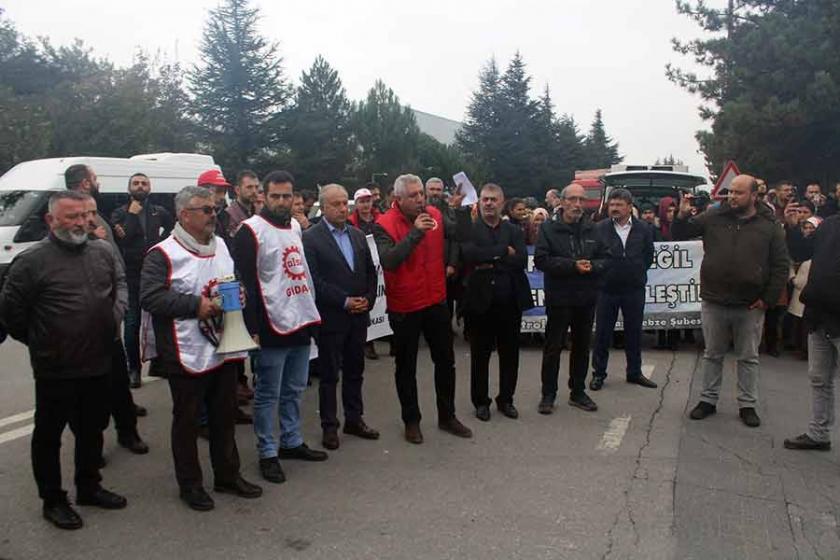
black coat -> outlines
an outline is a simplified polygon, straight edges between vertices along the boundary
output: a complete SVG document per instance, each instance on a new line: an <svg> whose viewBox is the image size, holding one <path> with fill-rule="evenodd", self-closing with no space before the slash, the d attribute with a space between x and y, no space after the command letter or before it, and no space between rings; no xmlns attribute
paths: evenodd
<svg viewBox="0 0 840 560"><path fill-rule="evenodd" d="M498 226L498 235L494 238L491 228L480 218L472 225L469 237L461 244L463 263L468 273L465 282L466 289L462 300L466 314L485 314L494 302L495 286L501 275L507 276L503 280L510 283L513 299L520 313L533 307L531 289L525 272L528 256L523 233L519 226L503 221ZM514 256L508 255L508 247L512 247L516 250Z"/></svg>
<svg viewBox="0 0 840 560"><path fill-rule="evenodd" d="M570 224L562 222L562 211L555 220L544 222L541 226L535 249L534 257L535 267L544 272L545 302L547 306L585 306L594 305L597 298L601 280L608 269L609 250L597 232L595 224L585 217L578 223ZM593 270L586 274L581 274L576 270L575 262L582 259L590 260Z"/></svg>
<svg viewBox="0 0 840 560"><path fill-rule="evenodd" d="M631 218L632 224L625 246L623 245L611 219L603 220L596 225L599 234L608 248L610 257L610 264L609 269L604 276L602 289L609 293L621 293L643 289L647 282L647 271L654 260L653 230L647 222Z"/></svg>
<svg viewBox="0 0 840 560"><path fill-rule="evenodd" d="M817 229L814 235L815 239L811 261L811 265L807 283L800 296L800 300L805 304L804 318L810 329L824 328L829 336L833 338L840 337L840 267L840 216L836 215L825 220Z"/></svg>
<svg viewBox="0 0 840 560"><path fill-rule="evenodd" d="M164 207L148 203L146 207L145 216L145 228L141 225L140 215L128 213L128 204L115 209L111 216L111 227L119 225L126 234L122 237L115 235L116 242L121 251L126 267L126 274L130 281L139 282L144 256L150 248L169 236L174 226L174 219Z"/></svg>
<svg viewBox="0 0 840 560"><path fill-rule="evenodd" d="M303 244L306 258L315 288L316 303L322 320L320 330L325 333L336 332L345 332L353 328L368 328L369 313L359 314L351 314L344 307L347 297L366 297L370 309L374 306L377 294L377 273L364 232L347 222L347 226L354 255L354 269L351 270L325 220L321 221L303 232Z"/></svg>
<svg viewBox="0 0 840 560"><path fill-rule="evenodd" d="M11 336L28 346L33 373L36 379L63 379L103 376L111 370L111 354L117 330L114 307L117 296L117 280L118 266L116 254L106 243L88 242L81 246L71 246L50 236L15 257L8 270L0 298L0 317L5 328Z"/></svg>

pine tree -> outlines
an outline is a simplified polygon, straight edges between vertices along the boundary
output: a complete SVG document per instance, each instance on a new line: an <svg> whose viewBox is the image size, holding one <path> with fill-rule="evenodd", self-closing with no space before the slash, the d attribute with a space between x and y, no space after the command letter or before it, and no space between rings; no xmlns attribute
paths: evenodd
<svg viewBox="0 0 840 560"><path fill-rule="evenodd" d="M498 158L502 155L499 143L498 128L501 77L495 59L491 58L479 72L479 89L473 93L467 112L464 124L456 134L456 146L463 155L465 159L472 162L480 169L479 173L483 176L490 176Z"/></svg>
<svg viewBox="0 0 840 560"><path fill-rule="evenodd" d="M257 156L274 148L278 140L276 126L279 113L285 106L291 94L290 89L285 79L277 44L269 42L256 31L260 17L258 9L250 6L249 0L223 0L220 6L209 11L200 48L202 63L194 67L189 75L198 121L201 125L204 139L217 161L230 173L252 164Z"/></svg>
<svg viewBox="0 0 840 560"><path fill-rule="evenodd" d="M414 114L409 107L402 106L396 94L378 79L373 88L369 91L366 99L355 105L351 121L354 135L358 148L355 163L355 171L359 181L366 181L375 173L386 173L392 178L401 173L416 168L416 155L420 132Z"/></svg>
<svg viewBox="0 0 840 560"><path fill-rule="evenodd" d="M607 168L622 161L623 157L619 155L618 147L618 143L608 136L605 130L601 109L597 109L589 132L584 142L584 146L585 156L588 167L595 169Z"/></svg>
<svg viewBox="0 0 840 560"><path fill-rule="evenodd" d="M341 181L351 161L353 153L350 124L351 106L337 71L332 68L324 58L318 56L309 70L302 73L301 82L296 91L294 106L288 112L286 119L286 139L291 152L292 169L299 184L306 186Z"/></svg>

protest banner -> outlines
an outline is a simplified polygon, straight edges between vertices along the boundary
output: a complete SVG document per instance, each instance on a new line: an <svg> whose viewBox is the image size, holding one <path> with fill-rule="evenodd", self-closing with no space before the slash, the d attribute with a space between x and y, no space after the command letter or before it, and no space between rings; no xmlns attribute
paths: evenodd
<svg viewBox="0 0 840 560"><path fill-rule="evenodd" d="M392 334L393 332L390 326L386 310L387 306L385 291L384 274L379 259L377 248L372 235L366 235L367 242L370 249L373 262L377 271L377 297L374 306L370 311L370 315L367 336L367 341L378 339Z"/></svg>

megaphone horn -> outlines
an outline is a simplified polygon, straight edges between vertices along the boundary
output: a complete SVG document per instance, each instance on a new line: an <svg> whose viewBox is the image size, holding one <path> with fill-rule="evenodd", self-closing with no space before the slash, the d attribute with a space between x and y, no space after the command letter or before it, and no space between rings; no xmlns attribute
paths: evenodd
<svg viewBox="0 0 840 560"><path fill-rule="evenodd" d="M222 299L222 309L224 313L222 337L215 353L224 354L242 352L259 348L247 331L243 317L240 299L240 291L241 287L239 281L225 281L218 284L218 289Z"/></svg>

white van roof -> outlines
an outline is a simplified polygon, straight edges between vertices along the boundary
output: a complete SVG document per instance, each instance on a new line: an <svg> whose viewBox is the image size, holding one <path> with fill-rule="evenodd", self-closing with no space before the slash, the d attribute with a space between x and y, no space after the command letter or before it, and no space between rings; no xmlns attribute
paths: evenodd
<svg viewBox="0 0 840 560"><path fill-rule="evenodd" d="M138 172L146 174L152 182L152 191L158 193L178 193L184 186L196 184L198 176L205 171L219 168L211 156L202 154L177 153L138 154L130 158L82 157L69 157L35 160L18 164L0 177L0 191L21 190L61 190L65 188L64 173L69 166L76 164L86 164L93 168L99 179L101 192L127 192L127 178Z"/></svg>

